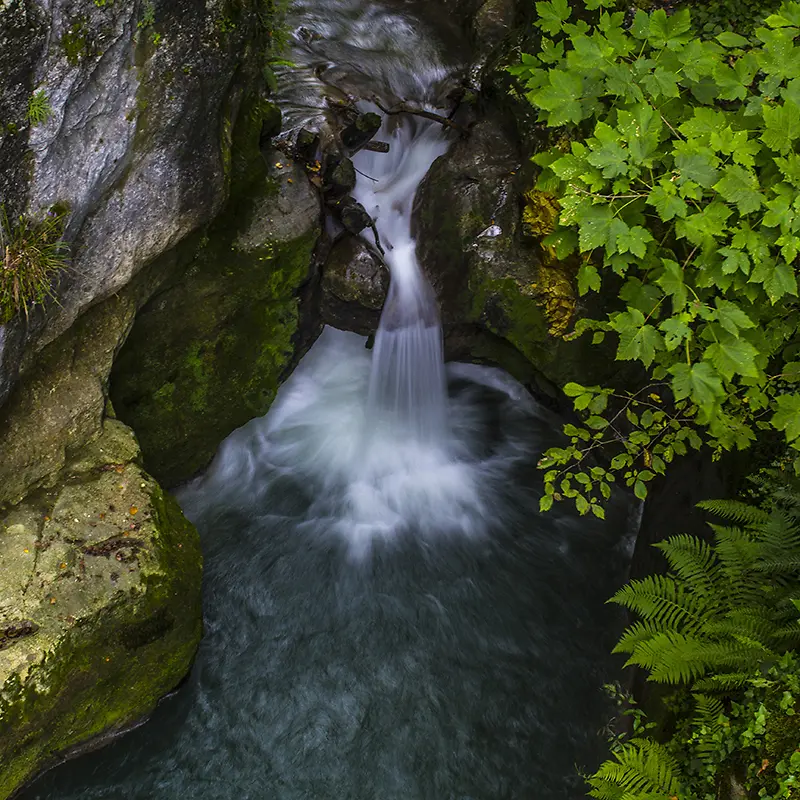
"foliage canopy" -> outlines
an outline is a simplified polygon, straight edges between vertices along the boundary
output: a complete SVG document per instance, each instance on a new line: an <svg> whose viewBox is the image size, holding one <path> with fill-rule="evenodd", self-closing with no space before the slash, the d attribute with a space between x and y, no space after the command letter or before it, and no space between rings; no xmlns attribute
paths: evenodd
<svg viewBox="0 0 800 800"><path fill-rule="evenodd" d="M618 360L638 363L647 377L632 393L568 384L566 388L585 424L566 428L570 446L549 450L539 466L546 470L543 509L565 497L574 499L579 511L602 515L602 500L610 494L610 482L620 476L644 498L648 483L675 456L706 443L717 452L751 446L760 428L782 432L800 470L800 310L797 273L800 233L800 2L785 2L749 39L727 30L705 41L694 30L689 10L637 12L631 21L611 0L587 0L580 12L567 0L537 3L540 51L510 68L545 126L561 134L561 143L533 158L542 169L538 189L554 193L562 206L558 228L544 241L562 258L579 257L577 279L580 295L601 291L613 299L604 318L579 320L572 336L592 334L596 343L613 336ZM609 467L588 467L587 455L607 444L617 448Z"/></svg>

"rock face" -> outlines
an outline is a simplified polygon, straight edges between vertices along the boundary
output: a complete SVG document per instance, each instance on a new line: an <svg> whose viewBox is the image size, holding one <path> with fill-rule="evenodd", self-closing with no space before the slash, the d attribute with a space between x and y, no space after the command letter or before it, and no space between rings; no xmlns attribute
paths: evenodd
<svg viewBox="0 0 800 800"><path fill-rule="evenodd" d="M188 670L201 634L200 582L201 560L198 535L177 506L140 467L138 444L129 428L109 418L99 438L68 461L55 490L39 492L0 516L0 791L0 798L7 798L18 786L66 752L90 746L99 735L122 731L151 711L160 697L173 688Z"/></svg>
<svg viewBox="0 0 800 800"><path fill-rule="evenodd" d="M41 348L58 337L90 306L122 289L145 265L218 213L226 198L226 161L230 155L230 132L255 53L253 42L259 15L246 2L226 11L227 4L180 3L98 2L91 0L57 0L44 11L34 0L10 0L0 6L0 201L14 214L65 203L70 211L65 237L73 244L73 264L62 276L57 303L32 317L29 325L22 316L0 330L0 404L8 396L21 368L26 369ZM29 112L35 97L42 101L44 118L34 123Z"/></svg>
<svg viewBox="0 0 800 800"><path fill-rule="evenodd" d="M319 201L303 173L267 147L280 125L280 113L267 100L263 62L268 55L270 13L262 0L151 2L135 0L0 0L0 201L11 218L67 207L64 235L72 258L54 287L57 301L0 325L0 800L49 763L139 720L186 674L201 634L201 561L196 533L148 472L174 484L206 463L222 437L251 417L264 412L296 352L299 306L320 227ZM118 357L112 394L142 436L143 457L130 429L114 418L108 401L111 370Z"/></svg>
<svg viewBox="0 0 800 800"><path fill-rule="evenodd" d="M547 220L537 227L529 209L523 208L523 186L519 180L520 154L498 120L489 118L477 121L468 137L456 143L450 153L436 161L421 186L415 202L415 224L420 260L439 298L446 337L461 340L470 326L494 336L480 338L480 357L499 363L524 382L530 377L520 372L522 361L509 350L509 344L552 383L561 384L569 380L593 381L586 368L594 361L585 355L586 341L566 342L558 334L566 330L576 306L571 265L558 263L540 244ZM546 206L539 213L547 217Z"/></svg>
<svg viewBox="0 0 800 800"><path fill-rule="evenodd" d="M321 204L301 168L274 151L268 154L269 170L260 154L249 169L259 169L263 177L248 188L238 186L235 202L188 254L188 259L171 270L171 278L142 310L113 368L111 395L117 414L138 433L148 469L166 486L173 486L207 465L221 440L235 428L266 412L286 371L293 363L299 318L299 289L308 278L313 251L321 231Z"/></svg>
<svg viewBox="0 0 800 800"><path fill-rule="evenodd" d="M345 235L334 244L323 269L321 311L323 321L337 328L354 331L363 335L369 335L376 331L389 284L388 269L359 237Z"/></svg>

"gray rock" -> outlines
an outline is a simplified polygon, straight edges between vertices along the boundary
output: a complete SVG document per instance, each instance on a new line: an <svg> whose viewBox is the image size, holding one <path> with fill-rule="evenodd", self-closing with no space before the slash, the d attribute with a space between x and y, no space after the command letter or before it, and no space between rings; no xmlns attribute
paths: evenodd
<svg viewBox="0 0 800 800"><path fill-rule="evenodd" d="M101 737L120 732L142 720L181 679L190 666L202 632L200 579L202 559L197 532L185 519L173 498L166 496L139 464L139 449L132 431L117 421L108 419L98 440L70 456L55 491L42 493L0 515L0 797L8 798L19 786L62 756L75 755Z"/></svg>
<svg viewBox="0 0 800 800"><path fill-rule="evenodd" d="M0 5L0 65L13 60L13 70L0 69L0 175L0 201L17 211L46 208L57 202L69 204L70 212L65 238L72 243L73 261L58 285L58 302L32 314L29 321L14 319L0 335L0 405L7 398L20 370L30 369L39 350L62 335L86 309L122 289L145 265L216 215L226 200L229 136L254 49L242 45L251 34L254 15L247 11L234 32L222 33L215 20L224 12L213 5L160 5L154 25L142 24L140 4L127 0L98 4L91 0L56 0L44 14L35 3L18 1ZM24 118L32 92L43 91L52 113L40 125L31 125ZM4 176L9 164L12 181Z"/></svg>
<svg viewBox="0 0 800 800"><path fill-rule="evenodd" d="M556 385L571 380L593 383L604 363L590 349L586 336L569 343L557 334L565 330L576 307L572 265L557 263L523 225L523 186L519 182L520 153L498 119L490 117L478 121L468 138L457 142L449 154L437 160L421 185L415 201L414 224L420 261L434 288L441 307L448 353L479 355L482 360L494 361L525 382L530 382L531 369Z"/></svg>
<svg viewBox="0 0 800 800"><path fill-rule="evenodd" d="M366 336L376 331L389 284L388 269L360 238L346 234L334 244L323 269L321 310L323 322L343 330L351 330Z"/></svg>

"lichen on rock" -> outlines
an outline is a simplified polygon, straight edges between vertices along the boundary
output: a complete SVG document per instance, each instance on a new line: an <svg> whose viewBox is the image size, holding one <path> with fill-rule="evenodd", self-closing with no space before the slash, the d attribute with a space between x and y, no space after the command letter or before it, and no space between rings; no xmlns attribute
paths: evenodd
<svg viewBox="0 0 800 800"><path fill-rule="evenodd" d="M100 437L69 459L54 490L41 490L0 515L0 765L0 800L66 754L91 746L98 736L122 731L152 711L159 699L179 682L188 670L201 635L200 573L201 557L197 533L168 495L141 469L138 445L132 432L119 421L107 419Z"/></svg>

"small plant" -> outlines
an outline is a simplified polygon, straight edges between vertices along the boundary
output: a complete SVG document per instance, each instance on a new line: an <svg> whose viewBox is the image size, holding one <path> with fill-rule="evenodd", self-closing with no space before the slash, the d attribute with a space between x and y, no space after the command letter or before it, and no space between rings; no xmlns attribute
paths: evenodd
<svg viewBox="0 0 800 800"><path fill-rule="evenodd" d="M140 30L146 28L155 24L155 12L154 3L149 1L144 3L142 17L137 24L137 28Z"/></svg>
<svg viewBox="0 0 800 800"><path fill-rule="evenodd" d="M53 112L48 98L44 90L40 89L31 95L28 102L28 107L26 115L27 120L32 126L36 126L45 122L49 119Z"/></svg>
<svg viewBox="0 0 800 800"><path fill-rule="evenodd" d="M8 217L5 208L0 208L0 324L5 324L18 313L24 313L27 318L31 306L44 303L45 299L54 297L53 280L55 274L67 266L68 246L61 238L63 232L65 211L61 209L53 209L41 217L21 216L13 223Z"/></svg>

